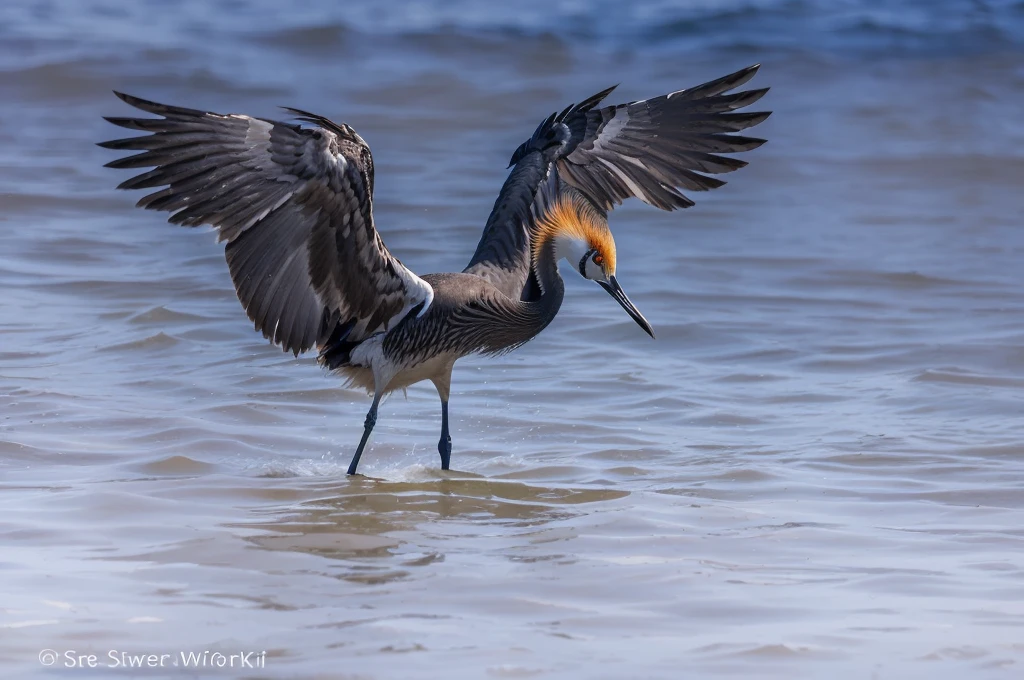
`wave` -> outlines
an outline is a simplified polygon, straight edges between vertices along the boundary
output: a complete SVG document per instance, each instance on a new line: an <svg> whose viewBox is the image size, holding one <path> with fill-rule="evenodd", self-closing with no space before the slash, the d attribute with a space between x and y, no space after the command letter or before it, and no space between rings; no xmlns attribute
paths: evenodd
<svg viewBox="0 0 1024 680"><path fill-rule="evenodd" d="M679 51L696 50L820 53L943 55L1021 51L1024 46L1024 3L1019 0L910 0L897 4L884 0L658 0L642 3L601 0L583 4L575 0L525 0L507 5L456 0L393 0L385 10L370 0L342 3L331 0L311 0L298 9L276 0L254 0L242 6L209 4L202 0L182 0L155 25L150 10L126 4L116 15L104 11L97 0L53 0L44 15L25 15L0 29L0 38L18 45L21 59L11 63L24 69L25 58L43 48L75 51L67 46L92 41L116 53L135 47L175 51L230 44L298 54L359 52L363 40L383 37L420 39L428 35L455 46L465 39L506 44L510 41L538 39L611 50Z"/></svg>

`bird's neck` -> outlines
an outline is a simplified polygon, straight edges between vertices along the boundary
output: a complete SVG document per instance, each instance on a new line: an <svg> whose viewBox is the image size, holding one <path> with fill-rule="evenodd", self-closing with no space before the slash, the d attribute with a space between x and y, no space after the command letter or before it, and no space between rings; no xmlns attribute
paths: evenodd
<svg viewBox="0 0 1024 680"><path fill-rule="evenodd" d="M474 310L471 324L462 323L457 314L456 323L461 323L462 335L467 338L466 353L477 351L487 353L507 351L528 342L547 327L559 310L564 294L564 284L557 271L554 243L547 243L533 250L531 283L527 286L533 290L520 299L515 299L504 294L498 289L494 289L493 303L480 305Z"/></svg>
<svg viewBox="0 0 1024 680"><path fill-rule="evenodd" d="M542 240L535 249L532 265L534 274L540 287L541 293L540 298L531 304L536 306L536 310L544 319L545 326L551 321L558 312L564 296L564 283L558 272L558 254L556 246L556 240L552 237L541 236Z"/></svg>

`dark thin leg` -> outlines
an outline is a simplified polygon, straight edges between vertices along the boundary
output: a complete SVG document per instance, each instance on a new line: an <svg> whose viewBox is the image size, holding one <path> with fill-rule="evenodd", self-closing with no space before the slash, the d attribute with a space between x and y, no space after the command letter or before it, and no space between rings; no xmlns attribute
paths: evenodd
<svg viewBox="0 0 1024 680"><path fill-rule="evenodd" d="M364 431L360 442L346 474L351 475L355 475L359 461L372 430L376 422L378 405L380 400L379 396L375 396L369 411L364 422Z"/></svg>
<svg viewBox="0 0 1024 680"><path fill-rule="evenodd" d="M442 401L442 428L438 448L441 459L441 470L450 470L450 460L452 448L451 438L449 433L448 414L448 401Z"/></svg>

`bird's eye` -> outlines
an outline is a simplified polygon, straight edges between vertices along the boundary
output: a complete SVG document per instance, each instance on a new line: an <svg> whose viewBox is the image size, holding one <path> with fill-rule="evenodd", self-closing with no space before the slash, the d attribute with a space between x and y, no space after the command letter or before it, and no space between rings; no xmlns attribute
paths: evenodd
<svg viewBox="0 0 1024 680"><path fill-rule="evenodd" d="M602 265L604 261L604 257L600 254L595 254L593 258L593 262L598 265Z"/></svg>

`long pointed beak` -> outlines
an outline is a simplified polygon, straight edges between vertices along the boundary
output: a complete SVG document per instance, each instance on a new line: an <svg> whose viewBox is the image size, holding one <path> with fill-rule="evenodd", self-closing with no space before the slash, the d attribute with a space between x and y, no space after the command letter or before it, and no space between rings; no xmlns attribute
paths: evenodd
<svg viewBox="0 0 1024 680"><path fill-rule="evenodd" d="M617 281L615 276L609 276L607 282L601 281L597 281L623 308L638 325L648 334L653 338L655 337L653 329L649 323L629 299Z"/></svg>

